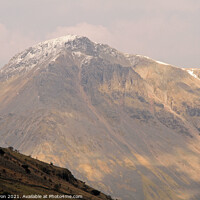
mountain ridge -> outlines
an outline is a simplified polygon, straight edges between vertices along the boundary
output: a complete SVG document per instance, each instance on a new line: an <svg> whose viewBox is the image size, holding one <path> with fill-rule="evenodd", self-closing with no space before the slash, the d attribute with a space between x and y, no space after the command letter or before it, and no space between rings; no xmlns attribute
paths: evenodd
<svg viewBox="0 0 200 200"><path fill-rule="evenodd" d="M103 48L104 53L110 53L116 57L120 54L121 54L125 57L129 58L129 59L132 64L136 64L132 61L138 58L144 58L155 62L162 65L166 65L176 67L176 66L170 64L155 60L149 57L137 54L135 55L126 53L122 53L111 47L105 44L100 43L92 42L86 37L85 36L73 35L67 35L58 38L47 40L43 42L41 42L17 54L13 57L10 60L8 64L3 67L10 68L12 68L13 63L17 69L18 65L26 67L26 65L27 64L23 62L29 61L28 65L30 69L41 62L44 62L46 57L50 56L53 61L55 61L56 57L63 51L67 49L69 49L80 55L85 51L83 50L87 51L87 47L83 45L84 41L88 46L94 45L92 50L94 51L99 50L102 46ZM183 68L177 67L184 70L185 70L192 76L196 78L192 73L193 70L198 71L198 68ZM82 52L81 54L81 51L77 51L78 48L82 48ZM30 60L36 56L36 60ZM130 57L134 57L131 60Z"/></svg>

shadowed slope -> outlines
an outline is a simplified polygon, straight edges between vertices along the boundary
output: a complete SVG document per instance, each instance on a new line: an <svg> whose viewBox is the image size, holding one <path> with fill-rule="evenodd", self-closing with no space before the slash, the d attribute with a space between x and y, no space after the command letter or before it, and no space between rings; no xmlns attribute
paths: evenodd
<svg viewBox="0 0 200 200"><path fill-rule="evenodd" d="M57 167L37 160L27 156L22 155L16 151L14 151L10 148L8 149L0 148L0 195L7 194L16 195L21 197L24 195L48 195L46 199L51 199L50 195L69 195L78 197L73 199L86 199L84 200L94 199L98 200L103 199L111 199L111 197L107 196L100 192L88 186L83 182L74 178L74 177L69 170ZM23 198L26 199L26 197Z"/></svg>

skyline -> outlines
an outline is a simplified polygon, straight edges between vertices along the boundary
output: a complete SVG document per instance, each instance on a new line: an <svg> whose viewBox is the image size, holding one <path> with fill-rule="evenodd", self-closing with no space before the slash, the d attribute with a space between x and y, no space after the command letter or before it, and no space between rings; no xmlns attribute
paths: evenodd
<svg viewBox="0 0 200 200"><path fill-rule="evenodd" d="M28 1L22 0L11 0L13 1L0 0L0 67L7 63L11 57L29 47L42 41L70 34L75 34L85 36L93 41L101 43L105 43L125 53L142 55L177 66L184 67L200 67L200 27L198 26L200 17L200 2L196 0L169 1L165 2L161 2L157 0L143 0L139 2L130 0L120 1L93 0L79 0L75 1L69 0L32 0Z"/></svg>

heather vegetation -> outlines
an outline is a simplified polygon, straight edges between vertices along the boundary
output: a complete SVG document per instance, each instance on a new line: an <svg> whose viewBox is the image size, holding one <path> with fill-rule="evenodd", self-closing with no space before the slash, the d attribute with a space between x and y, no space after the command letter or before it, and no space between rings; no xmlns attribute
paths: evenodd
<svg viewBox="0 0 200 200"><path fill-rule="evenodd" d="M39 195L61 194L82 195L85 200L109 200L112 198L104 194L99 191L92 188L88 186L83 182L77 179L73 176L69 170L57 167L40 161L21 154L13 148L9 147L8 149L0 148L0 195L6 195L6 196L15 194L20 195L41 194Z"/></svg>

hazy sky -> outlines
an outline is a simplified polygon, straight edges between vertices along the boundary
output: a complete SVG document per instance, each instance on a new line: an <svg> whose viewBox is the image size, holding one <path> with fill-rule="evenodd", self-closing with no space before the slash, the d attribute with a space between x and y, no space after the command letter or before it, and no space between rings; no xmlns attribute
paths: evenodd
<svg viewBox="0 0 200 200"><path fill-rule="evenodd" d="M16 53L40 41L68 34L75 34L87 36L92 40L97 42L106 43L119 50L128 53L145 55L157 60L183 67L200 67L200 0L0 0L0 67L7 62Z"/></svg>

